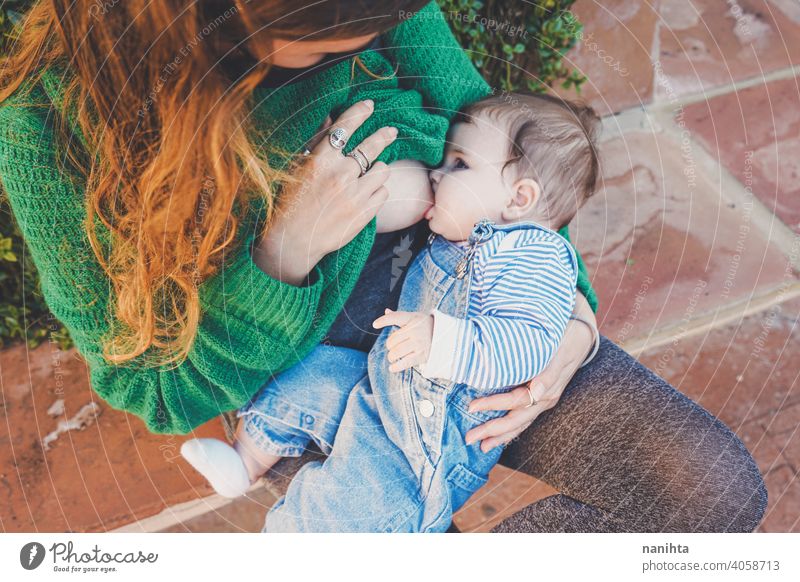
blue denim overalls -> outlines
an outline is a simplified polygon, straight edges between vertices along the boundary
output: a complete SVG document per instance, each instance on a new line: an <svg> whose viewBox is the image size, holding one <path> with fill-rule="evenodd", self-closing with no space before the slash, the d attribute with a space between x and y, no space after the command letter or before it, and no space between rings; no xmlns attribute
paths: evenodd
<svg viewBox="0 0 800 582"><path fill-rule="evenodd" d="M299 454L310 437L330 456L323 462L313 461L300 468L285 494L268 512L263 532L353 532L442 532L449 527L453 514L484 484L502 452L502 446L483 454L478 443L465 445L466 431L506 413L502 411L466 412L471 399L509 388L481 392L467 385L425 378L415 367L395 374L388 371L385 343L394 327L382 331L369 355L349 349L320 345L299 365L279 375L242 412L248 433L275 454ZM435 308L454 317L466 318L472 279L471 261L477 247L490 239L499 229L508 231L526 227L525 223L502 226L483 221L476 225L465 247L432 234L425 249L413 260L402 289L398 310L428 312Z"/></svg>

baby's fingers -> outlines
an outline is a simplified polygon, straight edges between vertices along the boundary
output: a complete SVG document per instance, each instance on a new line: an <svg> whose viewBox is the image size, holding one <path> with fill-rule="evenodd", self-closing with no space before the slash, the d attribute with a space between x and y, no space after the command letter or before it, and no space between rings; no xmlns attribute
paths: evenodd
<svg viewBox="0 0 800 582"><path fill-rule="evenodd" d="M380 317L373 322L373 327L380 329L392 325L401 327L407 324L416 314L412 312L407 312L393 311L387 308L384 315Z"/></svg>
<svg viewBox="0 0 800 582"><path fill-rule="evenodd" d="M417 347L413 341L405 341L397 346L389 349L387 354L387 358L390 363L396 362L396 361L417 351Z"/></svg>
<svg viewBox="0 0 800 582"><path fill-rule="evenodd" d="M389 366L389 371L395 373L411 368L414 366L422 363L422 357L421 353L415 351L410 354L398 360Z"/></svg>
<svg viewBox="0 0 800 582"><path fill-rule="evenodd" d="M401 344L410 340L416 339L415 329L407 326L394 330L388 337L386 341L386 347L388 350L392 350Z"/></svg>

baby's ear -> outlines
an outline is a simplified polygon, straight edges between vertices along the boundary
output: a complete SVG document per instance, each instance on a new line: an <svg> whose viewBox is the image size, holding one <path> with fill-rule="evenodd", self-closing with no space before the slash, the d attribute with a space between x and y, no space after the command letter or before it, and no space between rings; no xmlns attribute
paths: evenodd
<svg viewBox="0 0 800 582"><path fill-rule="evenodd" d="M502 215L503 219L509 221L521 219L530 215L541 194L541 189L539 183L535 180L531 178L522 178L514 183L512 187L512 196Z"/></svg>

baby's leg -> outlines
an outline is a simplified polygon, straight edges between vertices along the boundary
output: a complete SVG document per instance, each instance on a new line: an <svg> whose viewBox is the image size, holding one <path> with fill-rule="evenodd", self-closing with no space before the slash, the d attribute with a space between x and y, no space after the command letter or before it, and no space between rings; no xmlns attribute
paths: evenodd
<svg viewBox="0 0 800 582"><path fill-rule="evenodd" d="M192 465L211 482L217 492L228 497L236 497L240 495L283 456L301 456L309 442L313 439L324 452L329 453L350 391L366 373L367 354L356 350L331 346L319 345L303 360L291 368L273 377L238 414L240 419L233 446L211 439L195 439L183 444L182 452Z"/></svg>
<svg viewBox="0 0 800 582"><path fill-rule="evenodd" d="M251 485L254 483L282 458L282 455L273 454L259 449L255 440L247 434L244 428L244 422L240 421L237 426L233 447L235 451L240 457L246 468L248 475L248 479Z"/></svg>
<svg viewBox="0 0 800 582"><path fill-rule="evenodd" d="M188 440L181 446L181 454L193 467L207 479L217 493L225 497L234 498L241 496L271 467L282 458L282 455L272 454L262 448L244 429L244 422L240 421L238 425L233 446L221 440L205 438Z"/></svg>
<svg viewBox="0 0 800 582"><path fill-rule="evenodd" d="M375 397L369 386L369 378L365 377L351 392L333 451L324 462L314 461L305 464L295 476L286 493L268 512L262 532L365 532L413 530L420 503L419 481L401 449L390 440L382 426L375 402Z"/></svg>

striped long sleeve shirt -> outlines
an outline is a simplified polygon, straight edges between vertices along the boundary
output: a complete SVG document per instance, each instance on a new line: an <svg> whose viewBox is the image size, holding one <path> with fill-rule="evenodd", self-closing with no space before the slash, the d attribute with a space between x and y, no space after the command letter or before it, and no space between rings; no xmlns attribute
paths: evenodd
<svg viewBox="0 0 800 582"><path fill-rule="evenodd" d="M467 317L462 319L434 310L434 331L430 356L418 369L428 378L443 378L484 390L489 390L518 385L531 380L547 366L562 339L575 304L578 263L571 245L555 231L537 225L537 227L506 231L498 230L490 240L478 246L472 264L472 282Z"/></svg>

